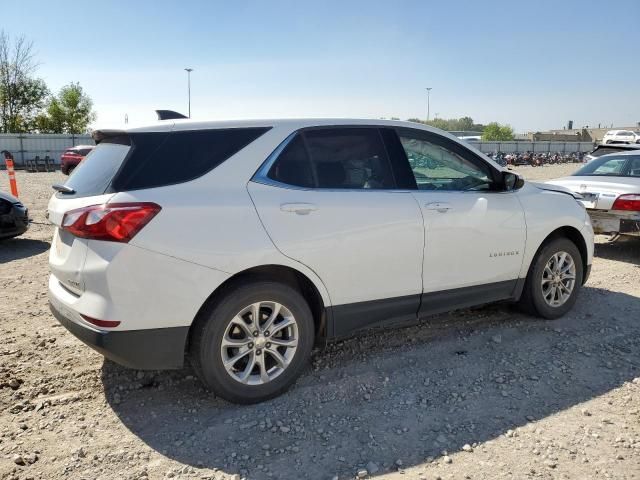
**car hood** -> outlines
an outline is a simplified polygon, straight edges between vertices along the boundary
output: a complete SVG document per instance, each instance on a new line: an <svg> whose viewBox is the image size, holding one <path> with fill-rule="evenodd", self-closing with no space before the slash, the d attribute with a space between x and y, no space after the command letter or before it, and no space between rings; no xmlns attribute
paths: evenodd
<svg viewBox="0 0 640 480"><path fill-rule="evenodd" d="M526 182L532 185L543 190L552 191L563 193L570 195L577 199L581 199L581 196L566 186L556 184L548 183L530 182Z"/></svg>
<svg viewBox="0 0 640 480"><path fill-rule="evenodd" d="M4 192L0 191L0 199L5 200L11 203L20 203L20 200L17 198L11 195Z"/></svg>

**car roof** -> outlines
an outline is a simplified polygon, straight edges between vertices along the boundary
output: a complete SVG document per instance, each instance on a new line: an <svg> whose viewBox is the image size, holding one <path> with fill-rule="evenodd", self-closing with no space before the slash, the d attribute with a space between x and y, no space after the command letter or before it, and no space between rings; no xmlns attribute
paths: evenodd
<svg viewBox="0 0 640 480"><path fill-rule="evenodd" d="M204 121L189 119L180 119L159 121L155 123L122 130L128 133L179 130L217 129L228 128L267 127L286 127L294 129L317 126L364 125L393 126L397 127L420 128L427 130L437 131L439 130L418 123L403 121L379 119L347 118L285 118L283 119L259 119L237 120L224 120Z"/></svg>

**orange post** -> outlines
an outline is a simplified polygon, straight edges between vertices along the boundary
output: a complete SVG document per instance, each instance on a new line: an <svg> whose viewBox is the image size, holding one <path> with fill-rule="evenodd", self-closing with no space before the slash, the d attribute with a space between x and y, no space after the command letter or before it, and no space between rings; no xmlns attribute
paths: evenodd
<svg viewBox="0 0 640 480"><path fill-rule="evenodd" d="M13 159L12 155L8 152L4 150L5 160L10 186L11 192L13 196L17 197L19 196L18 191L15 175Z"/></svg>

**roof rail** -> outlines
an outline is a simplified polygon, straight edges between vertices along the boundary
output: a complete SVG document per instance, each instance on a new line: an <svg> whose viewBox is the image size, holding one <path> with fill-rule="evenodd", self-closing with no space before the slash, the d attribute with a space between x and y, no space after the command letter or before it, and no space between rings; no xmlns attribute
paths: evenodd
<svg viewBox="0 0 640 480"><path fill-rule="evenodd" d="M181 119L184 119L189 118L184 115L180 113L170 110L156 110L157 115L159 120Z"/></svg>

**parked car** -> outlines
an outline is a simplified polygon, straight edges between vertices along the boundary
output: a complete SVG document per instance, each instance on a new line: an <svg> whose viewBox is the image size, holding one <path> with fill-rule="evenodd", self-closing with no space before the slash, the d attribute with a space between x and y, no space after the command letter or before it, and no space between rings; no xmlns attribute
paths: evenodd
<svg viewBox="0 0 640 480"><path fill-rule="evenodd" d="M61 156L60 162L61 166L61 172L69 176L78 165L95 147L90 145L79 145L67 149Z"/></svg>
<svg viewBox="0 0 640 480"><path fill-rule="evenodd" d="M584 156L583 161L587 163L601 156L606 155L611 153L627 151L636 151L640 152L640 144L614 144L604 145L602 144L597 146L593 151L588 154Z"/></svg>
<svg viewBox="0 0 640 480"><path fill-rule="evenodd" d="M169 121L145 128L94 133L99 145L49 201L49 218L56 227L51 249L49 292L52 312L70 332L109 358L125 366L143 369L181 368L186 356L205 385L219 396L234 402L249 403L271 398L292 385L310 359L312 347L368 327L399 322L414 322L431 314L498 301L518 302L528 313L552 320L571 310L590 270L593 253L593 232L585 209L566 188L527 182L496 164L472 146L442 131L412 123L378 120L306 120L221 122Z"/></svg>
<svg viewBox="0 0 640 480"><path fill-rule="evenodd" d="M640 236L640 150L631 150L602 156L590 162L570 176L553 180L548 183L565 187L579 194L583 197L582 201L589 213L595 233L607 234Z"/></svg>
<svg viewBox="0 0 640 480"><path fill-rule="evenodd" d="M22 204L18 198L0 191L0 239L6 239L15 237L21 235L27 231L29 227L28 209Z"/></svg>
<svg viewBox="0 0 640 480"><path fill-rule="evenodd" d="M632 131L624 130L610 130L604 135L602 143L605 144L628 143L636 143L637 138L636 134Z"/></svg>

